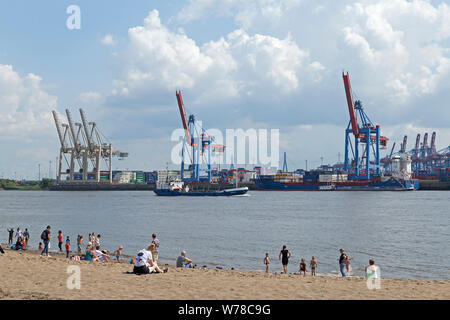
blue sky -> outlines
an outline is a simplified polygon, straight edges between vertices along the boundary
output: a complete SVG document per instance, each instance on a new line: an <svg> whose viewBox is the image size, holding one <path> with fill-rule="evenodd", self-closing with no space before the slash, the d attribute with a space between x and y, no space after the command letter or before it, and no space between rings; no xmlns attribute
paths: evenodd
<svg viewBox="0 0 450 320"><path fill-rule="evenodd" d="M69 106L75 115L77 107L83 107L92 121L96 121L102 131L119 149L130 152L130 158L123 162L115 162L115 168L148 170L164 168L175 143L170 141L171 132L181 125L176 105L175 89L182 89L186 106L209 128L253 128L280 129L281 151L287 151L291 169L302 167L307 158L310 167L319 165L323 156L325 164L336 162L344 147L344 130L348 121L341 71L349 70L354 92L362 101L373 121L381 125L383 134L399 144L404 135L408 134L411 147L416 134L436 131L438 148L445 148L450 142L450 112L448 107L450 75L450 10L446 1L367 0L357 1L268 0L230 1L201 0L179 1L58 1L42 0L38 1L1 1L0 6L0 141L3 153L0 159L0 176L36 177L38 162L48 169L48 160L55 160L59 147L50 111L54 109L61 113ZM66 29L67 7L74 4L81 8L81 30Z"/></svg>

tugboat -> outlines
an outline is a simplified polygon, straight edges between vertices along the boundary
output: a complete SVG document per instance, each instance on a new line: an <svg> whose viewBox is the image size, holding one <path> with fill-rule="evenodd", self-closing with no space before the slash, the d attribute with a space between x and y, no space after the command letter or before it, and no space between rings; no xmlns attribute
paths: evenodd
<svg viewBox="0 0 450 320"><path fill-rule="evenodd" d="M229 189L221 190L211 190L213 191L205 190L191 190L188 184L186 184L182 181L172 181L170 182L157 182L157 188L153 191L159 196L239 196L246 195L248 191L248 187L233 188Z"/></svg>

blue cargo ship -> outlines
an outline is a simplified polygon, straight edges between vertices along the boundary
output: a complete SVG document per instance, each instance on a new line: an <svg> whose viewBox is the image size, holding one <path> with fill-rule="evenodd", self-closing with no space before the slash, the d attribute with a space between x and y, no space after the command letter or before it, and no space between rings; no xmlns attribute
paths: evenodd
<svg viewBox="0 0 450 320"><path fill-rule="evenodd" d="M412 179L399 179L392 177L382 181L379 177L368 180L353 180L329 182L312 181L315 179L308 178L307 181L291 182L286 182L276 181L273 176L260 176L254 181L259 190L269 190L300 191L408 191L417 190L419 187L419 181Z"/></svg>

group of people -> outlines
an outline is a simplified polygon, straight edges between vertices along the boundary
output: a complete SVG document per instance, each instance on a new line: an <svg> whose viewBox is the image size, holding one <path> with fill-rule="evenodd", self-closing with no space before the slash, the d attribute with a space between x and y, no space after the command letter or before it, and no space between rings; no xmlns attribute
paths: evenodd
<svg viewBox="0 0 450 320"><path fill-rule="evenodd" d="M338 260L340 272L342 277L346 277L350 270L350 261L352 260L344 251L341 247L340 252L340 256ZM283 271L286 275L288 272L288 264L291 257L291 253L284 244L279 254L279 260L281 260L283 267ZM318 263L314 255L309 262L309 266L311 269L311 275L315 277ZM305 258L301 258L299 268L299 274L305 276L307 271L307 266ZM269 253L266 253L263 261L265 265L266 269L266 273L269 273L269 268L270 262ZM364 270L372 270L375 262L372 258L369 261L369 266Z"/></svg>
<svg viewBox="0 0 450 320"><path fill-rule="evenodd" d="M24 250L27 248L30 235L27 228L23 231L22 231L19 226L16 231L15 233L14 229L15 228L11 228L7 229L8 233L8 245L9 245L11 249L20 250ZM16 238L16 242L14 244L14 237ZM2 248L1 250L4 252Z"/></svg>

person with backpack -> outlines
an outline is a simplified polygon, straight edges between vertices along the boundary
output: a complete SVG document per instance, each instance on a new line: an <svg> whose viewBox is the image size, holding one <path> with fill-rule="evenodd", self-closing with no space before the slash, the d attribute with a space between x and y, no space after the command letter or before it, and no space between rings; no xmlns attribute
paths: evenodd
<svg viewBox="0 0 450 320"><path fill-rule="evenodd" d="M45 253L47 257L51 257L50 256L48 252L49 244L51 236L51 228L50 226L46 226L48 227L42 232L41 237L44 243L44 248L41 253L41 257Z"/></svg>

